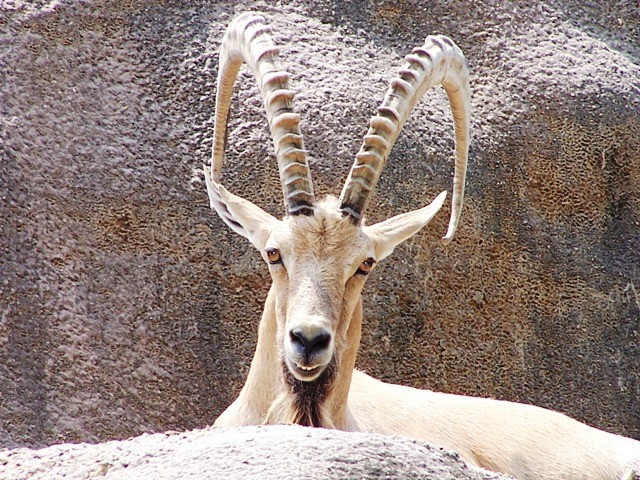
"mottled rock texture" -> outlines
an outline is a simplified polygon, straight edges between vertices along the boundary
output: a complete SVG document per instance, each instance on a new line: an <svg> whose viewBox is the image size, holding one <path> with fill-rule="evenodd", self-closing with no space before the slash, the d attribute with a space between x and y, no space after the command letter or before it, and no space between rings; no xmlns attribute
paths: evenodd
<svg viewBox="0 0 640 480"><path fill-rule="evenodd" d="M372 116L404 54L434 32L450 35L466 54L472 75L473 129L467 196L460 229L451 246L441 246L449 209L379 266L365 289L365 323L358 367L383 380L437 390L515 400L557 409L600 428L640 439L640 15L635 1L609 1L329 1L252 2L99 0L7 1L0 6L0 447L41 446L67 441L102 441L150 432L206 427L235 398L243 382L256 340L256 327L270 280L259 255L210 212L200 169L209 157L218 46L226 25L239 11L260 10L270 20L292 79L318 194L338 193ZM368 213L371 222L423 205L452 184L452 127L445 95L437 89L418 106L396 144ZM224 185L278 215L283 211L270 138L254 79L243 71L233 103Z"/></svg>
<svg viewBox="0 0 640 480"><path fill-rule="evenodd" d="M96 445L84 444L70 444L56 445L41 450L21 449L0 451L0 470L3 480L29 480L110 478L121 480L153 479L158 480L219 480L279 480L285 478L317 480L359 479L504 480L510 478L481 470L468 468L455 453L441 450L424 443L396 437L289 426L198 430L190 432L146 435L123 441L111 441Z"/></svg>

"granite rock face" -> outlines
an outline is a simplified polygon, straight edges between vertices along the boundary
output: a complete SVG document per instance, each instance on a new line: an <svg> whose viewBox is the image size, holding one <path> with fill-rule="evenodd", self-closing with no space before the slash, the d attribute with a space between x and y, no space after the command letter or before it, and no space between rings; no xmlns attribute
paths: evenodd
<svg viewBox="0 0 640 480"><path fill-rule="evenodd" d="M436 390L509 399L560 410L600 428L640 439L640 40L640 15L633 2L511 2L331 1L251 2L14 0L0 3L0 413L0 447L41 446L70 441L103 441L151 432L207 427L240 391L255 344L258 320L270 280L257 252L210 213L200 168L210 157L217 47L228 22L240 11L262 11L271 24L292 78L317 194L338 194L366 128L402 58L430 34L443 33L454 39L465 53L472 74L473 128L467 195L460 228L451 246L441 247L449 209L380 265L364 289L365 321L358 367L383 380ZM426 204L443 189L451 190L453 138L445 94L435 89L416 108L393 150L367 214L371 222ZM254 79L245 70L236 89L226 159L225 186L275 214L283 212L272 146Z"/></svg>
<svg viewBox="0 0 640 480"><path fill-rule="evenodd" d="M38 450L24 448L0 451L0 471L4 480L36 480L59 479L116 478L120 480L225 479L233 480L299 478L324 480L353 478L380 479L417 479L506 480L510 478L483 470L468 468L455 453L441 450L424 443L396 437L292 426L271 426L196 430L191 432L144 435L129 440L111 441L96 445L84 444L61 444Z"/></svg>

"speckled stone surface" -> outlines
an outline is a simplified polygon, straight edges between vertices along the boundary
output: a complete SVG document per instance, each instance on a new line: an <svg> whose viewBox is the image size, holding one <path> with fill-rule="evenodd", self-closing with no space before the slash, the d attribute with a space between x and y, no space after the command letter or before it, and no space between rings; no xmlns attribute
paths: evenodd
<svg viewBox="0 0 640 480"><path fill-rule="evenodd" d="M228 21L243 10L260 10L269 20L295 89L317 194L338 193L372 116L403 56L430 34L446 33L464 50L471 72L473 120L467 195L460 228L451 246L441 247L449 210L445 208L430 225L381 264L365 287L363 339L358 367L383 380L437 390L522 401L560 410L600 428L640 439L640 54L639 13L634 2L532 2L305 1L273 2L9 0L0 3L0 437L0 447L41 446L70 441L98 442L151 432L207 427L235 397L243 383L255 343L257 325L270 280L257 252L210 213L200 168L210 156L217 48ZM437 89L418 105L394 148L368 212L371 222L427 204L440 190L451 189L453 140L446 96ZM241 73L230 123L224 184L278 216L283 210L272 146L254 79L247 71Z"/></svg>
<svg viewBox="0 0 640 480"><path fill-rule="evenodd" d="M455 453L438 449L422 442L395 437L292 426L273 426L199 430L189 432L146 435L127 440L106 442L98 445L82 444L62 444L39 450L21 449L0 451L0 470L3 480L27 480L110 478L122 480L223 479L233 480L298 478L323 480L340 479L359 479L506 480L510 477L466 467Z"/></svg>

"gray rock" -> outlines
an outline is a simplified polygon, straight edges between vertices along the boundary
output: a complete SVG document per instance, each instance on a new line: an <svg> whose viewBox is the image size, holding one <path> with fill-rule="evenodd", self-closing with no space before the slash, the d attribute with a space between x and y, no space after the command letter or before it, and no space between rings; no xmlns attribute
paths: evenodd
<svg viewBox="0 0 640 480"><path fill-rule="evenodd" d="M138 0L36 1L0 1L0 446L42 446L62 442L96 442L173 429L180 430L209 426L240 390L253 351L260 312L270 281L258 254L211 214L199 168L209 159L217 49L226 25L237 12L260 9L269 20L291 75L318 194L338 193L372 115L402 57L430 33L451 35L465 53L473 76L473 134L467 196L459 234L445 250L438 240L446 230L447 211L379 267L365 289L365 322L358 367L381 379L424 388L527 402L560 410L595 426L639 438L640 314L640 16L634 3L557 0L547 2L295 1L285 2L153 2ZM440 191L451 188L452 129L445 95L435 90L418 106L396 144L368 212L371 222L426 204ZM261 104L253 77L244 71L234 101L224 185L277 215L282 213L277 171Z"/></svg>
<svg viewBox="0 0 640 480"><path fill-rule="evenodd" d="M257 480L290 478L295 479L433 479L496 480L509 478L482 470L467 468L455 453L438 449L425 443L396 437L292 426L271 426L197 430L189 432L146 435L123 441L113 441L95 445L85 444L62 444L39 450L21 449L0 451L0 470L3 480L26 480L108 478L123 480L218 479Z"/></svg>

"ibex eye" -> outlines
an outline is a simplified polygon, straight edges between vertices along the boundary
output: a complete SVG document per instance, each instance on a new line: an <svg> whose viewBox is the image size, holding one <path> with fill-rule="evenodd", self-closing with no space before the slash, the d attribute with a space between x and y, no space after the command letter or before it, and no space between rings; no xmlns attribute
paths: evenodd
<svg viewBox="0 0 640 480"><path fill-rule="evenodd" d="M281 255L278 249L272 248L266 250L267 258L269 263L273 265L274 264L282 263L281 262Z"/></svg>
<svg viewBox="0 0 640 480"><path fill-rule="evenodd" d="M363 275L367 275L372 269L376 262L375 259L374 259L370 257L364 261L363 261L358 270L357 273Z"/></svg>

